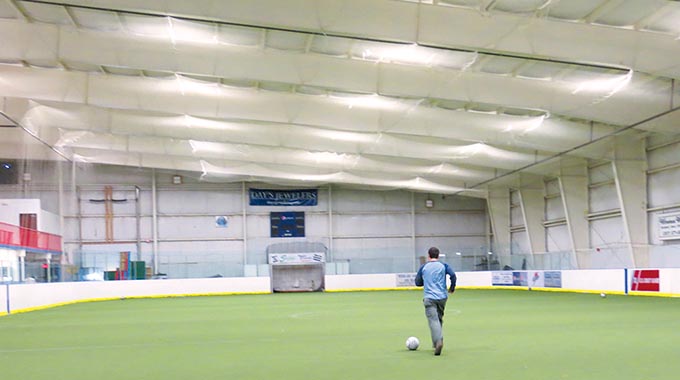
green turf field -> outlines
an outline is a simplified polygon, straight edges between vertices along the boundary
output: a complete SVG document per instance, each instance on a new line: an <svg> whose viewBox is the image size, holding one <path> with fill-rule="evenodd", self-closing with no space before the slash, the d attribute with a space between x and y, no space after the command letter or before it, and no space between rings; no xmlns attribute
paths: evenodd
<svg viewBox="0 0 680 380"><path fill-rule="evenodd" d="M434 357L419 291L253 295L112 301L72 305L0 318L0 379L95 379L99 380L118 379L417 379L430 378L453 379L637 379L680 379L680 299L594 295L503 290L489 291L459 290L448 302L444 328L445 344L442 356ZM403 344L409 335L420 337L421 348L410 353Z"/></svg>

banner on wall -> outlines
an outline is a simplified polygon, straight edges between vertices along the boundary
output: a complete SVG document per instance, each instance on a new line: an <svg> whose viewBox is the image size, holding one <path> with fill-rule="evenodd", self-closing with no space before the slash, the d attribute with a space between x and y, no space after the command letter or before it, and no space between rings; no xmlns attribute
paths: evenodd
<svg viewBox="0 0 680 380"><path fill-rule="evenodd" d="M318 189L291 190L276 190L254 189L249 189L250 206L316 206L318 202Z"/></svg>
<svg viewBox="0 0 680 380"><path fill-rule="evenodd" d="M562 280L560 271L548 271L544 272L544 283L545 287L554 288L561 288L562 284L561 280Z"/></svg>
<svg viewBox="0 0 680 380"><path fill-rule="evenodd" d="M631 291L653 291L658 292L660 289L660 270L634 270L631 286Z"/></svg>
<svg viewBox="0 0 680 380"><path fill-rule="evenodd" d="M416 273L400 273L396 274L396 283L397 287L411 287L415 286L415 281Z"/></svg>
<svg viewBox="0 0 680 380"><path fill-rule="evenodd" d="M492 272L492 286L513 286L513 272L509 271L498 271L496 272Z"/></svg>
<svg viewBox="0 0 680 380"><path fill-rule="evenodd" d="M544 272L542 271L532 271L528 272L529 276L528 275L528 280L531 287L545 287L545 279Z"/></svg>
<svg viewBox="0 0 680 380"><path fill-rule="evenodd" d="M665 240L680 239L680 213L674 213L670 214L662 214L658 216L658 236L660 240Z"/></svg>
<svg viewBox="0 0 680 380"><path fill-rule="evenodd" d="M322 252L317 252L315 253L281 253L269 254L269 263L273 265L292 264L310 264L325 263L325 254Z"/></svg>
<svg viewBox="0 0 680 380"><path fill-rule="evenodd" d="M516 286L528 286L528 277L527 272L513 272L513 285Z"/></svg>
<svg viewBox="0 0 680 380"><path fill-rule="evenodd" d="M541 287L560 288L562 287L561 271L497 271L492 273L492 286L521 286L541 288Z"/></svg>

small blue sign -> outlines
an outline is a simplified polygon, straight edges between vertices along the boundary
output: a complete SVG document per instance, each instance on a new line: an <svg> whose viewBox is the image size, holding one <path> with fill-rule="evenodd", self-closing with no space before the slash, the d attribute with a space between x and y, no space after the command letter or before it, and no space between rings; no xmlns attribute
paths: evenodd
<svg viewBox="0 0 680 380"><path fill-rule="evenodd" d="M215 223L216 227L221 228L227 228L228 226L228 218L225 216L217 216L215 219Z"/></svg>

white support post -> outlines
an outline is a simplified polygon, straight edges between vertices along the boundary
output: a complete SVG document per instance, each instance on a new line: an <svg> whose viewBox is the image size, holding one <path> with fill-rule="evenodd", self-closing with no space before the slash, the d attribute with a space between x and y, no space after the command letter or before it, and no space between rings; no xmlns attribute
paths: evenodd
<svg viewBox="0 0 680 380"><path fill-rule="evenodd" d="M413 260L412 271L416 273L418 266L418 254L416 250L416 236L415 213L415 192L411 192L411 241L413 256Z"/></svg>
<svg viewBox="0 0 680 380"><path fill-rule="evenodd" d="M159 269L158 258L159 254L158 249L158 223L157 200L157 188L156 184L157 182L156 173L155 169L152 169L152 233L152 237L153 269L154 275L159 273Z"/></svg>
<svg viewBox="0 0 680 380"><path fill-rule="evenodd" d="M332 196L332 186L333 185L329 184L328 191L328 244L329 242L328 251L327 262L333 262L333 219Z"/></svg>
<svg viewBox="0 0 680 380"><path fill-rule="evenodd" d="M64 217L65 211L65 203L63 171L63 163L60 161L56 161L57 168L58 174L58 199L59 221L60 227L59 231L59 235L63 236L65 229L65 221ZM68 257L64 249L64 240L62 237L60 249L62 253L62 263L68 263L68 261L63 259Z"/></svg>
<svg viewBox="0 0 680 380"><path fill-rule="evenodd" d="M545 228L542 223L544 218L545 209L544 185L542 176L520 173L520 187L519 191L521 208L523 213L524 223L526 230L532 255L546 252Z"/></svg>
<svg viewBox="0 0 680 380"><path fill-rule="evenodd" d="M632 262L635 267L647 267L649 263L648 250L647 190L645 142L643 138L627 136L616 136L614 147L614 159L612 163L618 197L621 209L624 230L627 237Z"/></svg>
<svg viewBox="0 0 680 380"><path fill-rule="evenodd" d="M589 224L587 218L589 208L588 197L588 177L587 160L579 158L571 158L562 160L558 181L570 238L574 255L575 255L577 268L582 269L590 269L589 257L590 243Z"/></svg>
<svg viewBox="0 0 680 380"><path fill-rule="evenodd" d="M242 184L242 235L243 239L242 248L243 246L242 255L242 263L244 274L245 276L245 270L247 263L247 212L248 200L249 196L247 190L245 180Z"/></svg>
<svg viewBox="0 0 680 380"><path fill-rule="evenodd" d="M487 201L492 228L494 246L493 253L498 254L510 254L511 237L510 228L510 192L508 187L489 187Z"/></svg>

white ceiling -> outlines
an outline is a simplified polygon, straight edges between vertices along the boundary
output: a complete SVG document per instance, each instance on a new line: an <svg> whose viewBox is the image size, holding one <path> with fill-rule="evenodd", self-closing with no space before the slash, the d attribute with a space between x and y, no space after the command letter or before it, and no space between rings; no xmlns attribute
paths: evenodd
<svg viewBox="0 0 680 380"><path fill-rule="evenodd" d="M680 112L669 112L680 104L680 2L660 0L449 0L414 1L386 0L205 0L198 2L175 0L126 1L122 0L40 1L0 0L0 111L69 158L80 161L190 172L208 181L255 181L294 186L312 186L323 184L484 196L484 185L520 171L551 175L553 157L579 156L597 160L608 157L599 144L623 130L637 138L652 134L680 137ZM0 135L9 140L5 127Z"/></svg>

